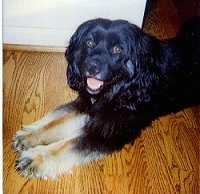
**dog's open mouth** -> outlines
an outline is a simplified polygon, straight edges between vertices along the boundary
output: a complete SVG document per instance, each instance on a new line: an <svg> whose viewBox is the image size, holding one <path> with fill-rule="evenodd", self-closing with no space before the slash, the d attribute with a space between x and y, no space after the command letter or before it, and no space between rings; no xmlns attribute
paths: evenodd
<svg viewBox="0 0 200 194"><path fill-rule="evenodd" d="M103 86L104 85L104 81L94 78L90 77L88 77L87 80L87 91L91 94L98 94Z"/></svg>

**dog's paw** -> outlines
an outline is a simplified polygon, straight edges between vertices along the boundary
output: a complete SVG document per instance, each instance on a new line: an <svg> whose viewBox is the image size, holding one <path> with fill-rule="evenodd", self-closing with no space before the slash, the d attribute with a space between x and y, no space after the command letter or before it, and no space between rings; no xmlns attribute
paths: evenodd
<svg viewBox="0 0 200 194"><path fill-rule="evenodd" d="M35 148L31 148L27 150L21 152L19 157L16 161L15 166L16 170L23 176L27 178L39 178L46 179L48 178L53 179L57 178L60 174L64 173L65 171L66 170L62 169L63 164L65 164L65 160L62 161L59 157L55 157L46 147L47 146L36 146Z"/></svg>
<svg viewBox="0 0 200 194"><path fill-rule="evenodd" d="M16 161L15 167L18 172L23 175L27 177L33 176L37 171L37 167L36 163L34 166L33 160L31 158L25 157L21 157L17 160Z"/></svg>
<svg viewBox="0 0 200 194"><path fill-rule="evenodd" d="M42 155L39 150L33 148L29 150L21 152L20 156L16 161L15 167L18 172L22 175L28 178L38 177L42 177L45 178L43 175L43 162L44 160Z"/></svg>
<svg viewBox="0 0 200 194"><path fill-rule="evenodd" d="M12 146L15 151L20 152L28 149L36 145L36 143L37 139L35 138L34 137L34 132L37 130L35 126L33 125L34 126L30 125L26 125L28 126L23 126L22 130L17 131L14 135L12 141L13 139L13 143Z"/></svg>

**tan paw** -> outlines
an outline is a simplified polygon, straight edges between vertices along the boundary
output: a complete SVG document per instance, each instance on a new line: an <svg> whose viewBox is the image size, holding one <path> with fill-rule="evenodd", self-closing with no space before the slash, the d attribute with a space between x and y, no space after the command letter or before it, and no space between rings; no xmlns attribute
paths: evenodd
<svg viewBox="0 0 200 194"><path fill-rule="evenodd" d="M20 156L16 161L15 167L18 172L22 175L28 178L38 177L42 177L43 176L42 174L43 158L41 154L36 150L38 149L32 149L25 151L21 152Z"/></svg>
<svg viewBox="0 0 200 194"><path fill-rule="evenodd" d="M67 159L66 157L58 156L54 156L50 150L46 149L49 146L36 146L35 148L31 148L27 150L21 152L19 157L16 161L15 167L19 174L28 178L37 178L48 179L46 178L54 179L58 177L61 174L70 170L68 164Z"/></svg>
<svg viewBox="0 0 200 194"><path fill-rule="evenodd" d="M34 136L35 131L37 131L36 128L35 128L30 125L26 125L28 126L23 126L22 130L17 131L14 135L12 141L13 139L13 143L12 146L15 151L20 152L28 149L35 146L36 144L37 146L37 140Z"/></svg>

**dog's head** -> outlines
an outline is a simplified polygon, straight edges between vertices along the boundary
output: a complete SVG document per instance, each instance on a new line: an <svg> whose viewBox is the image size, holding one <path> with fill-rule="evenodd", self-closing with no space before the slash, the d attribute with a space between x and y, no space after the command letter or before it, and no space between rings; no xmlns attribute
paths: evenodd
<svg viewBox="0 0 200 194"><path fill-rule="evenodd" d="M142 84L144 84L149 80L142 80L143 83L136 83L141 81L142 72L148 72L151 67L150 61L148 64L144 61L149 61L153 54L153 48L151 45L151 40L148 35L143 32L140 28L123 20L117 20L113 21L104 19L96 19L85 22L81 25L74 34L71 39L65 54L68 61L68 67L67 71L68 83L71 88L80 92L85 91L94 97L103 94L107 93L107 95L112 96L123 89L126 90L126 86L135 81L135 88Z"/></svg>

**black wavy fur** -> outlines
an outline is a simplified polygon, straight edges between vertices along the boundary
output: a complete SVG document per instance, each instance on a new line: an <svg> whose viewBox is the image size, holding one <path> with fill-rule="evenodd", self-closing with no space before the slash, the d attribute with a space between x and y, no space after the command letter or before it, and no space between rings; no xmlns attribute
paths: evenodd
<svg viewBox="0 0 200 194"><path fill-rule="evenodd" d="M85 124L84 133L78 141L77 146L80 149L86 149L105 152L111 152L120 149L127 143L133 142L134 140L146 126L150 125L152 121L158 117L181 110L184 108L200 104L200 17L195 17L186 21L178 34L175 38L167 40L160 40L145 33L138 27L126 21L120 20L111 21L106 19L96 19L88 21L79 26L77 30L71 39L65 54L68 61L67 77L69 86L78 92L79 96L72 104L77 112L86 113L90 115L90 120ZM92 93L87 91L87 77L97 78L105 82L98 92ZM115 53L113 49L116 46L120 51ZM90 41L90 45L86 44Z"/></svg>

